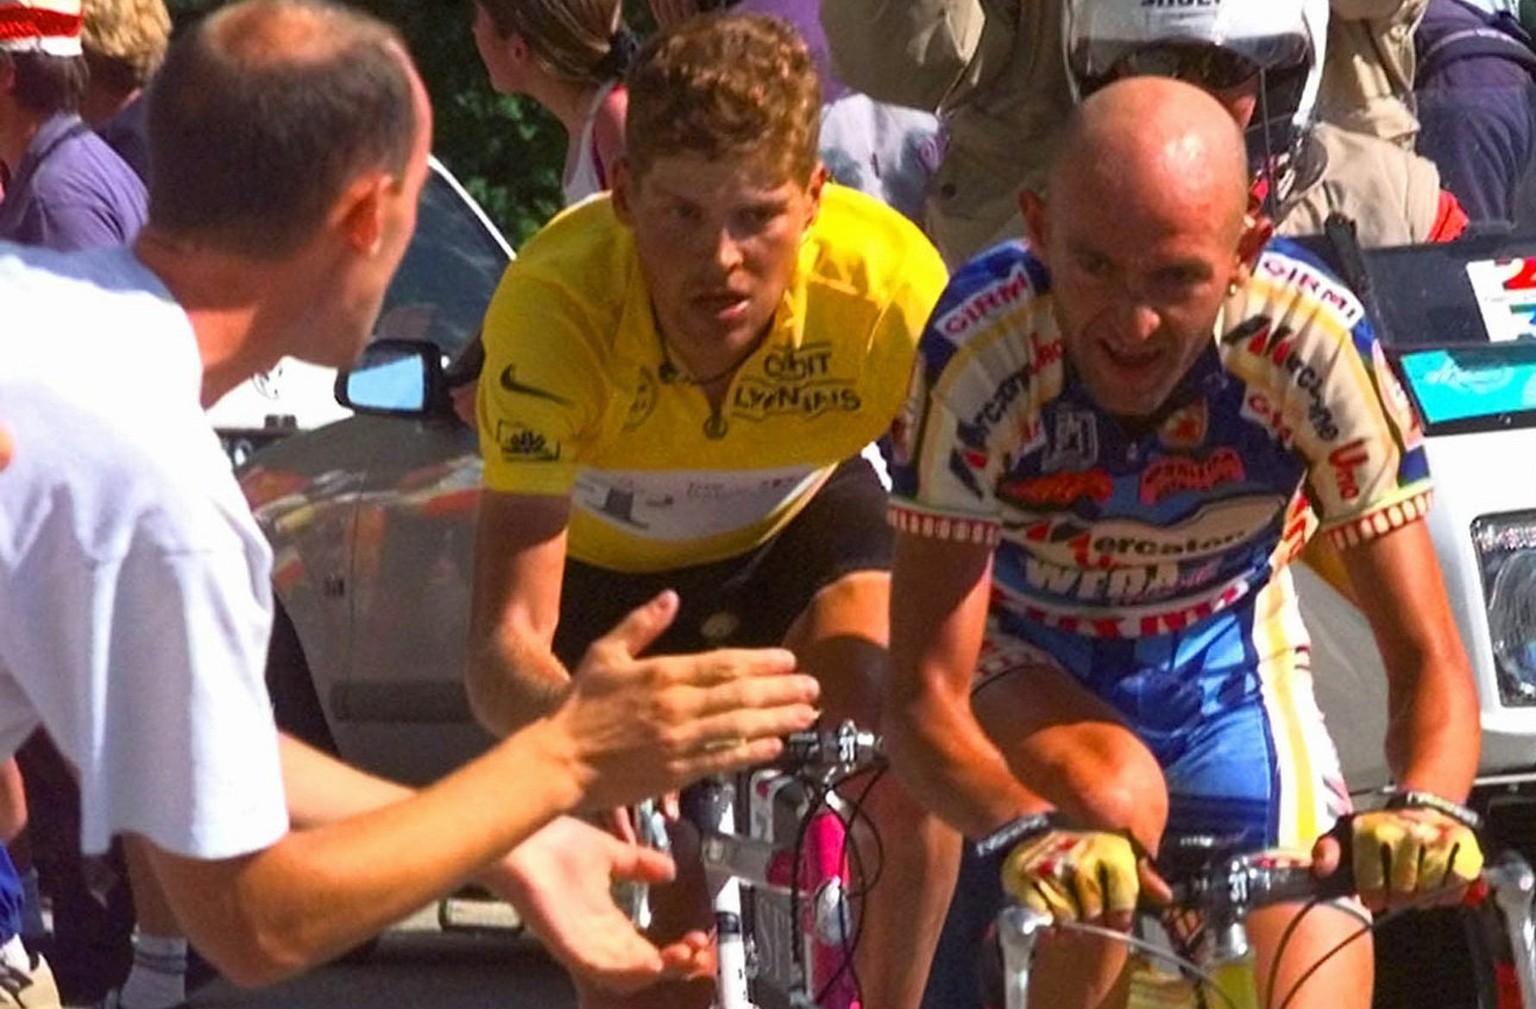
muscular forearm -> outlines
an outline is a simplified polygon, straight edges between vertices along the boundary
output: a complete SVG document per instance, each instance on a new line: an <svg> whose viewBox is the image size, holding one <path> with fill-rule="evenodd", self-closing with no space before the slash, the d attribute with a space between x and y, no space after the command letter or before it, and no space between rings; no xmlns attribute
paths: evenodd
<svg viewBox="0 0 1536 1009"><path fill-rule="evenodd" d="M1450 655L1427 660L1417 676L1394 678L1393 683L1412 683L1412 689L1392 689L1389 695L1391 710L1386 741L1387 760L1398 783L1403 787L1431 792L1458 801L1465 799L1475 775L1480 751L1479 709L1471 674L1465 663Z"/></svg>
<svg viewBox="0 0 1536 1009"><path fill-rule="evenodd" d="M294 831L264 851L237 859L210 863L154 852L155 868L189 937L237 982L262 985L338 954L448 891L515 847L558 814L574 808L584 786L561 738L540 722L438 783L418 793L323 762L324 758L290 744L284 749L285 770L315 777L290 783L295 822L324 824ZM487 802L490 795L503 795L505 801Z"/></svg>
<svg viewBox="0 0 1536 1009"><path fill-rule="evenodd" d="M553 712L569 693L570 673L549 649L535 646L521 638L511 639L503 635L474 650L467 681L468 697L475 717L486 729L499 737L507 736L528 724Z"/></svg>
<svg viewBox="0 0 1536 1009"><path fill-rule="evenodd" d="M930 695L891 699L882 728L893 767L914 798L968 837L981 837L1020 814L1046 808L1047 804L1015 778L1000 752L990 742L966 709Z"/></svg>

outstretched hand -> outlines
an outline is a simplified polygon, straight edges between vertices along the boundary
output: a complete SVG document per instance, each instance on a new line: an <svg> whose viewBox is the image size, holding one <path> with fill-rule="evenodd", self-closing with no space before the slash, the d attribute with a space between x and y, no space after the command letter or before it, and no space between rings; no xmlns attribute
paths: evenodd
<svg viewBox="0 0 1536 1009"><path fill-rule="evenodd" d="M521 844L489 880L514 906L551 955L570 973L603 988L628 993L661 981L711 976L715 965L708 937L702 932L690 933L660 948L647 939L615 904L610 891L614 880L651 884L666 883L673 879L676 867L666 853L626 843L600 829L571 817L560 817Z"/></svg>
<svg viewBox="0 0 1536 1009"><path fill-rule="evenodd" d="M673 790L708 774L725 773L774 759L782 749L781 736L810 727L816 718L819 687L812 677L795 672L796 658L785 649L722 649L686 656L638 657L665 631L677 614L678 597L668 590L630 613L613 631L593 643L574 672L570 694L550 718L574 747L584 794L583 809L620 806Z"/></svg>

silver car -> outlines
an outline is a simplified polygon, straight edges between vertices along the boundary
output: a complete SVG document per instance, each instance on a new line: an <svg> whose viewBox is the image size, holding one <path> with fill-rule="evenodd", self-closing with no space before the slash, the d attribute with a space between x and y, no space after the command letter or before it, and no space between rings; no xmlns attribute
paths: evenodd
<svg viewBox="0 0 1536 1009"><path fill-rule="evenodd" d="M413 784L435 779L486 747L489 738L471 719L462 684L462 657L467 631L469 561L480 472L474 433L454 416L444 390L456 367L473 372L482 315L513 253L506 241L452 176L436 161L421 200L416 234L386 295L373 343L380 348L402 343L429 357L438 380L429 407L406 416L352 415L335 397L335 375L325 377L326 401L344 419L267 442L236 471L247 496L273 547L277 613L268 665L268 683L281 726L361 767Z"/></svg>

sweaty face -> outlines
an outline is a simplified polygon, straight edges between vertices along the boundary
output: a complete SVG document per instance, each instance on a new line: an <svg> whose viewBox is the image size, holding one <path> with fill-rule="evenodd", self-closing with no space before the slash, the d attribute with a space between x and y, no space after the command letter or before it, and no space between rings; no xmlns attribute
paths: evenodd
<svg viewBox="0 0 1536 1009"><path fill-rule="evenodd" d="M710 160L690 152L656 159L640 177L621 169L615 180L615 209L632 231L658 323L670 344L702 360L749 345L769 324L796 269L801 239L817 212L821 183L819 174L809 182L786 181L761 158L733 157Z"/></svg>
<svg viewBox="0 0 1536 1009"><path fill-rule="evenodd" d="M1240 208L1203 204L1172 191L1137 195L1099 191L1106 187L1083 178L1060 178L1050 205L1026 199L1034 248L1044 256L1051 274L1055 310L1067 355L1093 399L1107 412L1130 418L1145 418L1163 405L1203 349L1211 344L1221 305L1239 271L1238 241L1241 224Z"/></svg>

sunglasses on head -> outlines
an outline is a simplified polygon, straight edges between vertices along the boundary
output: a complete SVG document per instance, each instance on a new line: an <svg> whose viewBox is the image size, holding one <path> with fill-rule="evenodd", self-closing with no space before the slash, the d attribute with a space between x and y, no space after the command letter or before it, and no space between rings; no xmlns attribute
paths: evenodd
<svg viewBox="0 0 1536 1009"><path fill-rule="evenodd" d="M1093 78L1088 91L1096 90L1118 79L1134 76L1156 76L1177 79L1210 90L1227 90L1247 82L1259 74L1262 68L1257 62L1230 50L1210 45L1153 45L1134 50L1118 58L1108 71Z"/></svg>

